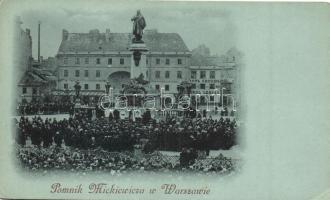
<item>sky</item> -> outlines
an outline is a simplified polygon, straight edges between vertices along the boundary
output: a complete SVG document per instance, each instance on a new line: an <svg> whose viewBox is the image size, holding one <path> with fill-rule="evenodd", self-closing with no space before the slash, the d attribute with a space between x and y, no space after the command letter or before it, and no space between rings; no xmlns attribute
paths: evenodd
<svg viewBox="0 0 330 200"><path fill-rule="evenodd" d="M218 4L198 3L177 3L173 4L169 3L165 4L163 3L125 4L115 3L113 2L91 7L83 4L64 7L65 3L46 8L42 7L36 7L33 9L23 10L19 15L23 23L22 28L30 28L33 42L33 56L37 58L37 35L38 21L41 21L41 55L45 58L49 56L55 56L61 41L62 33L62 29L66 29L70 32L82 33L87 32L92 29L99 29L102 33L108 28L113 32L131 32L132 26L131 17L135 14L137 9L140 9L146 20L147 24L146 29L156 29L160 32L179 33L190 50L203 43L210 48L212 54L217 54L221 55L231 48L235 46L236 40L236 28L229 10L224 8Z"/></svg>

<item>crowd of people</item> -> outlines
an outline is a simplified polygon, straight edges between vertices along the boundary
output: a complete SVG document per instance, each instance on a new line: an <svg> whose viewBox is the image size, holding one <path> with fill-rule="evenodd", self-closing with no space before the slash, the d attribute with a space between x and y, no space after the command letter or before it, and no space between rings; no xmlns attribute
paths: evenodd
<svg viewBox="0 0 330 200"><path fill-rule="evenodd" d="M184 170L188 171L203 172L211 172L224 173L231 172L234 168L234 161L225 157L221 154L216 158L204 159L197 159L187 165L182 165L180 159L176 156L167 156L160 153L156 152L142 156L136 156L131 152L107 152L99 148L92 150L80 150L76 148L57 148L55 145L46 149L42 148L20 148L18 151L18 157L21 162L23 168L34 171L61 170L72 171L77 173L81 172L102 171L114 174L133 171L152 171L157 172L180 171Z"/></svg>
<svg viewBox="0 0 330 200"><path fill-rule="evenodd" d="M17 139L18 144L25 145L27 139L30 138L33 145L48 147L54 142L59 147L63 144L74 147L85 149L100 147L107 150L119 151L132 149L135 144L141 144L145 140L144 151L151 152L157 150L180 151L184 148L191 148L199 150L206 150L228 149L235 144L236 130L236 124L235 120L231 121L227 118L226 120L222 119L216 120L210 118L204 119L192 119L188 118L178 121L174 118L170 118L157 122L151 118L147 123L143 120L137 118L136 121L116 119L109 120L103 117L92 120L84 115L80 115L79 117L59 120L47 118L44 120L37 116L31 120L26 117L21 117L19 121L16 121Z"/></svg>
<svg viewBox="0 0 330 200"><path fill-rule="evenodd" d="M61 114L65 113L73 115L74 109L74 104L68 101L69 102L56 102L42 103L36 102L22 103L17 105L16 111L18 115L30 115L45 114L49 115L50 114Z"/></svg>
<svg viewBox="0 0 330 200"><path fill-rule="evenodd" d="M19 157L25 166L36 168L47 166L47 168L68 168L72 169L89 168L95 166L104 168L110 162L117 167L123 166L135 169L142 167L146 169L149 164L152 168L156 168L154 164L150 164L147 160L135 160L134 156L124 156L117 159L116 157L104 157L94 160L103 154L98 155L96 150L100 151L115 152L134 152L134 150L139 149L143 152L143 155L149 155L159 151L174 151L181 152L180 157L174 165L165 161L161 167L167 169L176 169L178 166L186 168L201 169L200 165L194 163L198 158L196 151L204 151L207 155L210 150L228 149L235 145L237 124L234 120L220 118L219 120L208 118L183 118L181 121L176 118L168 118L158 121L151 119L146 120L138 118L133 121L129 119L122 120L112 116L108 118L102 117L92 119L87 112L83 113L76 113L75 117L59 120L47 118L43 120L40 116L32 118L23 117L15 121L16 137L16 141L19 145ZM215 167L201 167L217 171L224 168L222 162ZM30 148L27 148L27 142L31 143Z"/></svg>

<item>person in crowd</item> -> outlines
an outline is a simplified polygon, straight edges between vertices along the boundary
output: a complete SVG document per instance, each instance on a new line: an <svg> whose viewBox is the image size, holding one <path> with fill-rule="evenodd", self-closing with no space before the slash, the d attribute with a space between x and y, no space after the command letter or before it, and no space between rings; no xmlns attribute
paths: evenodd
<svg viewBox="0 0 330 200"><path fill-rule="evenodd" d="M61 147L62 143L62 136L59 131L56 131L54 138L55 143L57 147Z"/></svg>

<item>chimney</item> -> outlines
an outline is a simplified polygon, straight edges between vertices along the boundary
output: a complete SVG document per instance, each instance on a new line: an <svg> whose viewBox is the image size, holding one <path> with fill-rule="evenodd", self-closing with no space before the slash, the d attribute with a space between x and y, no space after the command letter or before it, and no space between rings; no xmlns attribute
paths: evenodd
<svg viewBox="0 0 330 200"><path fill-rule="evenodd" d="M68 38L69 32L65 29L63 29L62 32L62 40L67 40Z"/></svg>
<svg viewBox="0 0 330 200"><path fill-rule="evenodd" d="M110 40L110 29L106 29L105 38L106 36L106 41L109 42Z"/></svg>
<svg viewBox="0 0 330 200"><path fill-rule="evenodd" d="M99 36L99 30L97 29L93 29L89 31L89 34L93 41L97 41Z"/></svg>
<svg viewBox="0 0 330 200"><path fill-rule="evenodd" d="M39 20L38 25L38 61L40 64L40 27L41 23Z"/></svg>

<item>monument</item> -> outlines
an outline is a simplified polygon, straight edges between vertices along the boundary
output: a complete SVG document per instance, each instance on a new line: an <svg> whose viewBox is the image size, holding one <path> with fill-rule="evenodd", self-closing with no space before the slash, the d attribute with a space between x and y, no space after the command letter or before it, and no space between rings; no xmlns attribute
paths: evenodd
<svg viewBox="0 0 330 200"><path fill-rule="evenodd" d="M124 85L122 92L123 94L127 95L128 103L128 107L134 104L137 106L142 106L142 97L140 96L136 97L135 93L136 94L146 94L145 86L149 83L145 79L147 75L146 54L144 53L148 52L146 45L142 39L143 31L146 26L146 22L144 17L138 9L136 14L136 15L131 18L132 23L133 21L132 36L133 36L131 45L130 45L129 49L132 53L131 71L130 76L131 80L129 84Z"/></svg>
<svg viewBox="0 0 330 200"><path fill-rule="evenodd" d="M131 79L140 77L142 73L143 77L147 77L146 55L145 55L148 50L143 40L142 41L143 31L146 26L146 22L140 10L138 10L135 16L131 18L131 21L133 21L133 25L132 36L133 34L132 42L130 46L129 50L132 51L132 62L131 69Z"/></svg>

